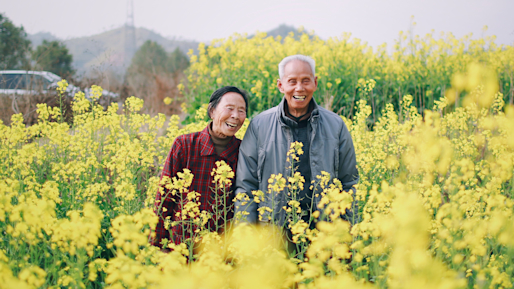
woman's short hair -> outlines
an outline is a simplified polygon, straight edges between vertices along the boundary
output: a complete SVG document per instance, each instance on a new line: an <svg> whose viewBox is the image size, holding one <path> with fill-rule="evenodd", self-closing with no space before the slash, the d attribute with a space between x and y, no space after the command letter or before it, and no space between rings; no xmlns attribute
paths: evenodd
<svg viewBox="0 0 514 289"><path fill-rule="evenodd" d="M207 112L209 118L212 119L211 115L211 111L217 108L218 105L221 100L222 96L229 92L234 92L240 94L243 98L245 102L246 106L245 110L248 111L248 99L246 93L238 88L234 86L225 86L221 88L214 91L210 97Z"/></svg>
<svg viewBox="0 0 514 289"><path fill-rule="evenodd" d="M280 62L278 66L279 72L279 77L281 78L283 77L286 64L294 60L299 60L304 62L308 64L311 68L313 76L315 76L315 60L308 56L297 54L299 55L293 55L286 57Z"/></svg>

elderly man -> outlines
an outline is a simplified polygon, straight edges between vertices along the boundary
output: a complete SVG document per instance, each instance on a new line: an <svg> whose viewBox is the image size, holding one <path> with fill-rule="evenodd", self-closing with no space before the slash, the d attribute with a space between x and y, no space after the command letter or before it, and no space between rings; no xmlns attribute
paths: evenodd
<svg viewBox="0 0 514 289"><path fill-rule="evenodd" d="M291 169L286 156L292 142L303 142L303 152L295 166L305 179L304 188L297 194L303 212L314 212L321 197L317 192L313 192L310 188L311 181L324 171L341 181L344 190L350 190L359 180L353 143L348 130L340 116L317 105L312 96L317 88L317 78L315 74L315 62L312 58L302 55L294 55L284 58L279 65L279 78L277 84L279 91L285 95L279 105L261 113L251 121L240 147L236 178L236 193L240 199L236 203L236 213L241 212L249 223L256 223L259 219L258 208L269 207L274 214L266 213L260 218L262 222L284 225L287 213L283 209L287 201L287 191L273 196L266 193L264 200L258 203L251 201L243 201L244 193L253 201L252 190L268 191L268 180L272 174L281 174L286 177L291 175ZM346 219L354 222L352 212L347 210ZM303 217L307 222L310 218L310 214Z"/></svg>

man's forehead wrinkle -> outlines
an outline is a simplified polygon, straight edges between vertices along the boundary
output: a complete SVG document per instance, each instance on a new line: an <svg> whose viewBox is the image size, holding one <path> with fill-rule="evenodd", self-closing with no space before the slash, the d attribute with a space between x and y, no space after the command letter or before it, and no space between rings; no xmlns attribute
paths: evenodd
<svg viewBox="0 0 514 289"><path fill-rule="evenodd" d="M301 78L311 78L315 77L311 74L287 74L289 75L285 75L285 77L287 80Z"/></svg>
<svg viewBox="0 0 514 289"><path fill-rule="evenodd" d="M301 77L302 78L309 77L313 77L315 76L311 73L304 73L293 70L294 71L287 71L287 69L284 73L284 77L287 78L297 78Z"/></svg>

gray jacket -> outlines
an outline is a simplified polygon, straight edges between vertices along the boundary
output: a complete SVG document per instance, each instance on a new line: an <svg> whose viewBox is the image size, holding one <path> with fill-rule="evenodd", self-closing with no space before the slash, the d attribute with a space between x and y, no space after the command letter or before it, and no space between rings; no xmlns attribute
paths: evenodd
<svg viewBox="0 0 514 289"><path fill-rule="evenodd" d="M248 213L246 220L252 223L256 223L258 219L258 208L267 207L273 210L273 214L268 212L263 215L263 222L270 222L272 218L279 224L283 224L285 219L285 212L281 209L285 204L286 198L284 193L272 195L267 193L268 180L272 174L281 174L287 178L291 173L286 156L293 138L292 131L281 119L281 114L285 115L284 110L285 100L283 99L279 105L261 113L251 121L240 146L236 177L236 194L246 194L253 200L252 190L260 190L265 193L265 200L257 204L252 201L245 204L240 201L236 202L236 213L244 211ZM357 183L359 179L354 148L350 133L340 116L317 105L313 98L314 108L310 116L311 134L310 150L311 172L311 180L317 180L315 176L320 175L322 171L328 172L332 178L337 177L343 185L343 189L348 190ZM322 197L318 192L313 192L315 208Z"/></svg>

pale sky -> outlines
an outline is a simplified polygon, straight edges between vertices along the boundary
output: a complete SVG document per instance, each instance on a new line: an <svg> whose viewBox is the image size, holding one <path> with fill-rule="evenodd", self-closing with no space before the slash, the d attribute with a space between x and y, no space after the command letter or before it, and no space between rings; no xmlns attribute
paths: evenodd
<svg viewBox="0 0 514 289"><path fill-rule="evenodd" d="M386 42L392 45L401 30L405 31L409 30L412 15L416 23L414 34L424 35L434 29L436 37L441 32L452 32L457 38L473 32L474 37L497 35L496 43L514 45L514 0L338 0L246 0L195 0L185 1L133 0L135 26L147 28L166 36L207 42L215 38L225 38L236 32L253 34L256 30L266 31L274 28L283 23L297 27L303 25L306 29L311 30L324 39L341 36L343 32L348 32L373 46ZM0 11L17 25L23 25L26 31L32 34L42 31L49 32L62 39L93 35L121 26L127 21L127 0L90 0L86 1L68 0L0 0ZM487 24L488 30L484 33L483 28Z"/></svg>

